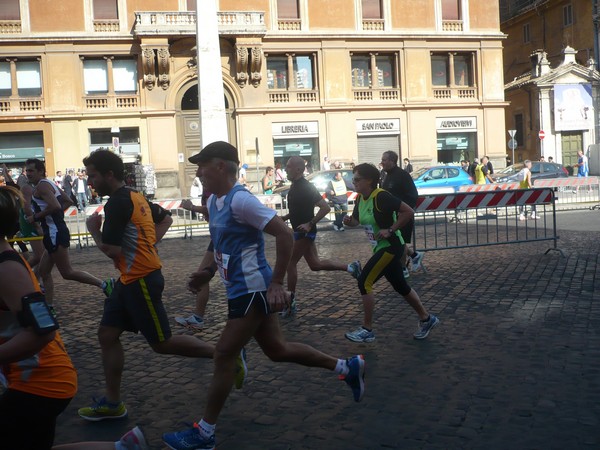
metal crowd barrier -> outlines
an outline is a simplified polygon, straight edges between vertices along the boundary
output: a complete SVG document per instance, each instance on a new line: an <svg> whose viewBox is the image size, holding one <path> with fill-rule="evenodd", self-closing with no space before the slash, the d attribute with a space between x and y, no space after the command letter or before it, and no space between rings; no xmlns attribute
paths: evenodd
<svg viewBox="0 0 600 450"><path fill-rule="evenodd" d="M451 194L425 195L418 198L415 210L415 232L413 238L414 247L420 251L426 251L521 243L539 241L552 241L553 247L545 252L558 251L564 257L564 252L557 247L556 204L554 188L532 188L534 189L502 190L475 192L462 192ZM538 218L531 218L533 208ZM521 217L521 210L526 214L526 220Z"/></svg>

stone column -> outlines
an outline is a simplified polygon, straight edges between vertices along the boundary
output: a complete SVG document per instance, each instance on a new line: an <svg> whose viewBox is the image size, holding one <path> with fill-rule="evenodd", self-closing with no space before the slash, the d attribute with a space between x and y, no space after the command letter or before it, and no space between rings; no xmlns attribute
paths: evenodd
<svg viewBox="0 0 600 450"><path fill-rule="evenodd" d="M225 108L218 29L216 0L202 1L202 8L198 4L197 13L197 59L199 107L201 139L201 147L218 140L229 141L228 137Z"/></svg>

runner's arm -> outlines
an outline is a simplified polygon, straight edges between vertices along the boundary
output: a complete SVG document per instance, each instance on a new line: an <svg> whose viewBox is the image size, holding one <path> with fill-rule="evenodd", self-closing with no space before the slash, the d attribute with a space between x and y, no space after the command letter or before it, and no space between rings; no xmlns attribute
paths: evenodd
<svg viewBox="0 0 600 450"><path fill-rule="evenodd" d="M15 313L21 311L21 299L35 291L30 275L27 271L20 263L13 261L7 261L1 264L0 277L0 285L3 286L0 297L9 309L11 311ZM39 335L34 332L32 327L27 327L18 332L14 337L0 346L0 365L18 361L25 359L34 355L44 348L47 344L53 340L55 336L55 332L50 332L44 335Z"/></svg>
<svg viewBox="0 0 600 450"><path fill-rule="evenodd" d="M40 198L47 203L47 207L43 210L39 212L32 215L28 220L28 221L32 222L37 220L38 221L51 214L58 211L63 211L60 204L55 196L55 192L54 189L50 183L40 182L37 187L35 191Z"/></svg>

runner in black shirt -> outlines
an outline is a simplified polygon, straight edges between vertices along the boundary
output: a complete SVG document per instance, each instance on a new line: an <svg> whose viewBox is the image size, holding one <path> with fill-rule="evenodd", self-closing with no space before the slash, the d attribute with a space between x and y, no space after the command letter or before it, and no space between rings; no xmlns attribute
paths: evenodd
<svg viewBox="0 0 600 450"><path fill-rule="evenodd" d="M293 253L287 271L287 286L292 296L290 308L282 312L282 317L287 317L295 313L295 292L297 281L297 263L303 256L312 271L348 271L356 278L360 273L360 261L354 261L348 265L330 260L320 260L317 251L314 241L316 237L316 224L332 210L313 184L304 178L303 174L305 165L302 158L293 155L288 161L286 166L287 178L293 182L287 197L289 213L282 218L286 220L290 220L294 234L294 242ZM315 207L320 208L316 215L314 211Z"/></svg>

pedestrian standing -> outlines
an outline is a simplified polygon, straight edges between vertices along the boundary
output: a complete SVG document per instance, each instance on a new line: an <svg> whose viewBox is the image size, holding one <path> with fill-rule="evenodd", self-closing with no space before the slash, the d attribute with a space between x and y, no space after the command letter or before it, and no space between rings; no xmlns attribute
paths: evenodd
<svg viewBox="0 0 600 450"><path fill-rule="evenodd" d="M214 374L208 393L207 403L202 419L191 428L180 432L171 432L163 435L164 442L173 450L215 449L215 428L220 413L230 392L234 379L233 369L236 356L253 337L267 356L274 361L293 362L307 366L325 368L340 374L352 389L355 401L360 401L364 392L364 359L359 354L347 360L335 358L304 344L287 342L283 336L277 316L273 314L289 305L290 298L282 286L286 268L290 259L293 244L291 231L272 209L265 207L249 192L236 182L238 159L237 149L228 143L220 141L209 144L198 154L191 157L188 161L198 165L198 174L206 188L213 193L208 203L211 238L214 244L215 261L213 268L218 271L226 288L228 301L228 320L216 346ZM263 231L275 237L276 258L273 270L265 259Z"/></svg>
<svg viewBox="0 0 600 450"><path fill-rule="evenodd" d="M418 314L419 320L417 332L412 336L416 339L425 339L433 328L439 324L439 318L427 312L415 290L410 287L404 277L399 275L402 265L402 256L404 252L404 243L401 235L398 231L412 220L414 212L407 204L383 189L378 189L379 172L375 166L365 163L355 166L353 180L356 191L359 195L352 214L344 219L345 224L352 227L362 225L373 248L373 255L365 265L358 279L358 285L364 308L364 318L362 327L345 334L346 338L355 342L372 342L376 339L373 330L373 317L375 302L373 291L373 284L384 276L392 286Z"/></svg>
<svg viewBox="0 0 600 450"><path fill-rule="evenodd" d="M407 173L411 174L413 171L413 167L409 159L408 158L404 158L403 163L404 161L404 165L403 168Z"/></svg>
<svg viewBox="0 0 600 450"><path fill-rule="evenodd" d="M531 189L533 186L533 182L531 178L531 171L532 163L529 159L524 161L524 166L521 171L517 175L517 179L519 182L519 189ZM526 220L527 214L526 207L523 205L518 207L520 212L519 219L522 221ZM536 220L541 218L536 213L536 206L534 203L531 207L531 213L530 218Z"/></svg>
<svg viewBox="0 0 600 450"><path fill-rule="evenodd" d="M397 165L398 159L398 154L392 151L387 151L382 154L381 160L381 164L386 174L382 183L381 187L408 205L411 209L415 209L418 196L418 191L411 176L404 170ZM407 264L410 260L411 269L415 271L422 267L422 261L425 253L414 250L410 245L414 231L414 218L411 218L400 231L405 244L406 254L402 256L403 262L403 275L406 279L409 275Z"/></svg>
<svg viewBox="0 0 600 450"><path fill-rule="evenodd" d="M294 314L296 306L297 265L300 259L304 258L312 271L347 271L356 278L360 270L360 261L355 261L349 264L328 260L320 260L315 243L317 230L316 224L332 211L326 201L317 190L315 186L306 179L303 174L304 160L296 155L287 160L286 169L288 177L292 182L287 198L289 213L281 218L285 221L289 219L292 227L294 240L293 251L287 270L287 286L291 294L291 308L284 311L281 316L285 317ZM318 213L314 213L315 207L319 208Z"/></svg>

